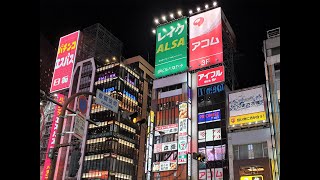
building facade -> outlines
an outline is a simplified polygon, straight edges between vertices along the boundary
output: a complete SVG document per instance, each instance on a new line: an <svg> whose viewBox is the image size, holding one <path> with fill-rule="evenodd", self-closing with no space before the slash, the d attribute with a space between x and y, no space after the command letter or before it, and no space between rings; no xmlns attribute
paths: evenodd
<svg viewBox="0 0 320 180"><path fill-rule="evenodd" d="M157 78L153 84L152 109L154 116L149 118L148 124L150 131L148 138L147 146L148 150L146 156L147 165L145 171L147 175L147 179L176 179L180 180L191 179L213 179L225 180L229 179L228 146L226 120L227 116L225 108L226 100L226 93L234 88L235 80L233 62L236 51L236 42L235 35L227 19L220 7L214 9L210 9L197 13L190 17L183 17L179 19L157 27L156 34L157 45L156 46L156 68L155 73ZM206 156L206 164L192 159L192 152L199 152ZM206 27L215 27L215 30L210 29L207 31L198 30L195 29L206 23ZM188 25L189 33L183 36L184 24ZM181 46L179 50L172 50L177 46ZM189 49L183 49L184 45L189 46ZM172 40L172 49L168 48ZM189 55L183 54L189 50ZM165 44L161 44L164 38ZM167 26L171 31L166 30Z"/></svg>
<svg viewBox="0 0 320 180"><path fill-rule="evenodd" d="M229 161L230 180L245 179L245 178L252 179L272 179L272 172L274 160L272 146L270 123L268 117L266 92L265 85L261 85L253 87L232 91L227 94L227 103L228 123L227 127L228 133Z"/></svg>
<svg viewBox="0 0 320 180"><path fill-rule="evenodd" d="M278 28L267 31L267 39L263 43L263 51L265 59L264 66L265 66L266 86L267 90L268 106L269 115L271 126L271 132L273 144L272 144L275 162L273 174L274 179L280 179L280 27Z"/></svg>
<svg viewBox="0 0 320 180"><path fill-rule="evenodd" d="M115 113L97 104L92 104L92 106L90 118L100 122L100 126L89 125L84 156L81 179L88 179L97 178L104 179L144 179L144 153L145 131L145 127L139 127L121 116L121 113ZM138 56L126 60L123 62L113 62L107 63L103 66L97 69L96 74L95 89L99 89L114 98L119 100L119 111L137 112L141 117L146 118L150 110L151 96L152 89L148 89L152 86L153 69L142 57ZM148 104L148 98L150 101Z"/></svg>

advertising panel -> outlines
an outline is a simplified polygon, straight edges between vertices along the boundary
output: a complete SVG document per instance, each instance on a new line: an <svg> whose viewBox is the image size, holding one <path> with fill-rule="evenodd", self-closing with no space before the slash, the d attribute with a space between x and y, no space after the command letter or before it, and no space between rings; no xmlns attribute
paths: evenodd
<svg viewBox="0 0 320 180"><path fill-rule="evenodd" d="M49 178L49 174L51 162L51 160L48 156L49 149L54 148L56 135L57 130L59 121L59 117L61 113L62 107L56 105L53 116L51 129L49 138L48 143L46 156L44 164L43 172L42 176L42 180L46 180ZM62 104L63 104L65 99L64 95L60 94L58 94L57 99L58 102Z"/></svg>
<svg viewBox="0 0 320 180"><path fill-rule="evenodd" d="M207 95L218 93L224 91L224 84L222 83L220 84L216 84L208 86L202 87L200 87L197 89L198 97L202 96Z"/></svg>
<svg viewBox="0 0 320 180"><path fill-rule="evenodd" d="M174 142L168 142L164 143L154 144L154 153L159 153L164 152L177 150L177 141L172 141Z"/></svg>
<svg viewBox="0 0 320 180"><path fill-rule="evenodd" d="M259 113L255 113L243 115L238 116L230 117L229 125L248 124L246 123L256 123L261 121L265 121L266 119L266 113L264 112L257 112Z"/></svg>
<svg viewBox="0 0 320 180"><path fill-rule="evenodd" d="M214 68L197 72L198 81L197 85L198 83L197 87L204 86L212 84L221 83L219 82L224 82L225 78L224 66L221 66Z"/></svg>
<svg viewBox="0 0 320 180"><path fill-rule="evenodd" d="M221 140L221 128L213 128L215 129L210 129L199 131L198 132L198 140L199 144L201 142L206 142L218 140Z"/></svg>
<svg viewBox="0 0 320 180"><path fill-rule="evenodd" d="M81 140L83 139L84 133L85 123L85 119L80 113L75 117L74 132L74 136L80 139Z"/></svg>
<svg viewBox="0 0 320 180"><path fill-rule="evenodd" d="M155 73L155 77L158 78L187 70L187 18L183 18L162 26L157 27L156 32L156 42Z"/></svg>
<svg viewBox="0 0 320 180"><path fill-rule="evenodd" d="M221 168L212 168L210 173L210 169L203 169L199 170L199 180L211 180L211 179L212 175L213 174L214 174L214 178L212 178L214 180L223 180L223 169Z"/></svg>
<svg viewBox="0 0 320 180"><path fill-rule="evenodd" d="M155 172L168 171L172 170L176 170L177 168L177 162L176 160L172 160L170 161L164 161L158 162L154 162L153 165L152 171Z"/></svg>
<svg viewBox="0 0 320 180"><path fill-rule="evenodd" d="M187 156L190 146L188 142L188 131L187 133L188 127L187 128L188 120L188 103L186 102L181 102L179 105L179 127L178 146L178 164L183 164L187 163Z"/></svg>
<svg viewBox="0 0 320 180"><path fill-rule="evenodd" d="M71 81L76 55L80 31L77 31L60 38L55 65L54 70L53 76L51 84L50 93L51 93L65 89L69 88Z"/></svg>
<svg viewBox="0 0 320 180"><path fill-rule="evenodd" d="M210 122L219 121L221 120L221 116L220 109L216 109L218 110L209 111L202 113L198 113L198 124L208 123Z"/></svg>
<svg viewBox="0 0 320 180"><path fill-rule="evenodd" d="M168 124L170 125L156 126L155 129L155 136L160 136L160 135L159 131L160 132L164 134L171 134L178 133L178 124Z"/></svg>
<svg viewBox="0 0 320 180"><path fill-rule="evenodd" d="M254 175L252 176L242 176L241 175L240 180L263 180L263 176L261 175Z"/></svg>
<svg viewBox="0 0 320 180"><path fill-rule="evenodd" d="M258 122L267 120L266 119L265 106L264 97L264 93L262 87L256 87L258 88L254 88L246 90L231 93L228 95L229 111L229 125L245 124L250 123Z"/></svg>
<svg viewBox="0 0 320 180"><path fill-rule="evenodd" d="M220 146L206 146L206 148L202 147L204 148L199 148L198 152L206 154L207 160L208 161L222 160L225 159L225 153L226 149L225 147L227 146L223 145L218 145Z"/></svg>
<svg viewBox="0 0 320 180"><path fill-rule="evenodd" d="M223 61L223 50L222 31L221 8L216 8L190 17L189 20L189 70L193 70L224 62Z"/></svg>

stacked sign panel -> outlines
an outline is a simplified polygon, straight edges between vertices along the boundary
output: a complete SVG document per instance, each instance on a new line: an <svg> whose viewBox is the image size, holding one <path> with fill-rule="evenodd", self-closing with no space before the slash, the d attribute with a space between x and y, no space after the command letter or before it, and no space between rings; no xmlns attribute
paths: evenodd
<svg viewBox="0 0 320 180"><path fill-rule="evenodd" d="M75 32L67 35L60 38L58 51L57 54L54 70L51 86L50 91L50 93L62 90L69 88L71 81L74 66L76 58L77 48L79 39L80 31Z"/></svg>
<svg viewBox="0 0 320 180"><path fill-rule="evenodd" d="M229 120L229 127L238 127L243 125L247 126L251 126L259 124L266 122L265 98L265 94L263 88L263 86L259 86L261 87L252 88L245 90L234 92L229 93L228 98Z"/></svg>
<svg viewBox="0 0 320 180"><path fill-rule="evenodd" d="M171 23L158 27L156 31L156 46L155 69L155 77L158 78L170 75L176 73L183 72L187 70L187 18L182 18Z"/></svg>
<svg viewBox="0 0 320 180"><path fill-rule="evenodd" d="M209 11L190 17L189 22L189 70L194 70L223 62L223 54L222 31L221 8L216 8Z"/></svg>

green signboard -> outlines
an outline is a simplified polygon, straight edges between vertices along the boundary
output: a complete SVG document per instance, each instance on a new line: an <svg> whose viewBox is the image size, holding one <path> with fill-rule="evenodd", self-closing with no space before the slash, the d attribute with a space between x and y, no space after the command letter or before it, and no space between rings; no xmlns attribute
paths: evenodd
<svg viewBox="0 0 320 180"><path fill-rule="evenodd" d="M155 69L155 77L158 78L187 70L187 18L182 18L171 23L158 27L156 31L156 48Z"/></svg>

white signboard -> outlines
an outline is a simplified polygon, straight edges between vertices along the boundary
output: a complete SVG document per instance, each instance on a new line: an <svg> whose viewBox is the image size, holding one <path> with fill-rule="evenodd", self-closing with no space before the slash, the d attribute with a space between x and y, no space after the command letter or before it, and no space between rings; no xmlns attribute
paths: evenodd
<svg viewBox="0 0 320 180"><path fill-rule="evenodd" d="M188 119L186 118L182 119L179 119L179 136L186 136L187 134L188 126L187 128L188 123Z"/></svg>
<svg viewBox="0 0 320 180"><path fill-rule="evenodd" d="M118 113L119 103L119 101L108 95L102 91L98 89L97 88L96 95L95 103L105 107L106 108L116 113Z"/></svg>
<svg viewBox="0 0 320 180"><path fill-rule="evenodd" d="M84 135L85 119L84 117L78 114L75 118L74 131L74 135L81 140L82 140L82 139Z"/></svg>
<svg viewBox="0 0 320 180"><path fill-rule="evenodd" d="M154 162L153 165L153 172L165 171L176 170L177 168L177 161L175 160L170 160L172 161L168 161Z"/></svg>
<svg viewBox="0 0 320 180"><path fill-rule="evenodd" d="M230 112L229 116L237 116L241 115L254 113L259 112L263 112L265 111L264 102L264 96L262 87L258 87L258 88L251 89L237 92L229 94L229 112Z"/></svg>
<svg viewBox="0 0 320 180"><path fill-rule="evenodd" d="M199 131L198 132L198 142L207 142L212 141L221 140L221 128L213 128L215 129L210 129Z"/></svg>
<svg viewBox="0 0 320 180"><path fill-rule="evenodd" d="M167 125L161 126L156 126L155 129L155 136L160 136L160 134L171 134L178 133L178 124L171 124Z"/></svg>
<svg viewBox="0 0 320 180"><path fill-rule="evenodd" d="M164 152L177 150L177 141L172 141L174 142L168 142L164 143L154 144L154 153L157 153Z"/></svg>

